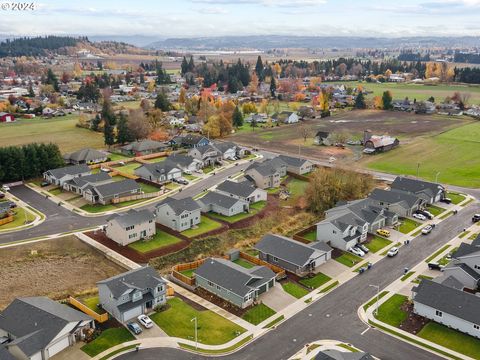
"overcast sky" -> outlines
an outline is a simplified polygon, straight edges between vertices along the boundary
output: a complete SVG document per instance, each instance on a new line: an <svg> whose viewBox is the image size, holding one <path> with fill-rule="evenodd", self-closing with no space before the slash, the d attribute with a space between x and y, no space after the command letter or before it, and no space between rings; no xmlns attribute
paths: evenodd
<svg viewBox="0 0 480 360"><path fill-rule="evenodd" d="M194 37L201 36L275 34L286 35L317 35L398 36L425 35L469 35L480 36L480 0L396 0L230 0L94 0L45 0L36 3L37 10L31 11L3 11L0 32L5 35L40 35L51 34L94 35L149 35L161 37Z"/></svg>

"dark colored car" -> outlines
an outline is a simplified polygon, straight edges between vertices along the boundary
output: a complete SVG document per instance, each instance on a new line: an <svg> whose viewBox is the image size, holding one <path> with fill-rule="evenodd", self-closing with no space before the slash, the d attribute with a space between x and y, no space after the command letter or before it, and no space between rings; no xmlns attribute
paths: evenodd
<svg viewBox="0 0 480 360"><path fill-rule="evenodd" d="M5 198L5 194L1 192L0 193L0 199L1 199Z"/></svg>
<svg viewBox="0 0 480 360"><path fill-rule="evenodd" d="M11 202L10 200L9 204L10 208L16 208L17 206L18 205L14 202Z"/></svg>
<svg viewBox="0 0 480 360"><path fill-rule="evenodd" d="M443 266L437 263L428 263L428 268L431 270L437 270L441 271L443 268Z"/></svg>
<svg viewBox="0 0 480 360"><path fill-rule="evenodd" d="M127 324L128 329L131 331L136 335L140 334L142 331L141 327L135 322L131 322Z"/></svg>
<svg viewBox="0 0 480 360"><path fill-rule="evenodd" d="M472 222L473 222L475 223L480 221L480 214L474 214L474 216L472 218Z"/></svg>
<svg viewBox="0 0 480 360"><path fill-rule="evenodd" d="M453 201L449 198L444 198L440 200L442 202L447 204L451 204L452 202Z"/></svg>
<svg viewBox="0 0 480 360"><path fill-rule="evenodd" d="M41 182L40 186L43 187L49 186L51 184L48 182L44 181L42 182Z"/></svg>

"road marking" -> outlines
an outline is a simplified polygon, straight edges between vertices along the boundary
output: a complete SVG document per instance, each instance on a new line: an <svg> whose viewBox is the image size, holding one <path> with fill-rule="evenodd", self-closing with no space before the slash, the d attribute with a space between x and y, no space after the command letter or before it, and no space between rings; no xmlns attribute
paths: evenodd
<svg viewBox="0 0 480 360"><path fill-rule="evenodd" d="M365 329L365 330L360 334L363 335L371 328L369 327Z"/></svg>

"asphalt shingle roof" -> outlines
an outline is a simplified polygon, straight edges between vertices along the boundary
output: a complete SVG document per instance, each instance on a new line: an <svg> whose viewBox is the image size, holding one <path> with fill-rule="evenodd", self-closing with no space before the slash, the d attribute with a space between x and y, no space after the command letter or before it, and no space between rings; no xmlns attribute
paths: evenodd
<svg viewBox="0 0 480 360"><path fill-rule="evenodd" d="M433 196L437 194L443 187L442 185L430 182L402 177L396 177L392 184L390 188L404 191L413 193L426 192L429 196Z"/></svg>
<svg viewBox="0 0 480 360"><path fill-rule="evenodd" d="M114 195L132 191L140 188L139 184L135 180L131 179L127 179L120 181L116 181L109 183L96 186L93 186L92 190L96 192L103 197L106 197Z"/></svg>
<svg viewBox="0 0 480 360"><path fill-rule="evenodd" d="M228 196L215 192L209 192L197 200L197 202L201 203L207 206L210 205L216 205L222 207L226 209L229 209L237 203L237 202L242 201L242 203L246 203L243 201L233 197Z"/></svg>
<svg viewBox="0 0 480 360"><path fill-rule="evenodd" d="M369 197L372 199L383 202L391 204L402 203L406 204L409 208L413 207L417 203L419 202L419 198L415 195L401 191L395 190L395 189L390 191L378 188L373 190Z"/></svg>
<svg viewBox="0 0 480 360"><path fill-rule="evenodd" d="M75 161L80 162L88 162L90 161L102 159L107 157L107 155L97 150L88 148L87 148L68 154L64 155L64 159L67 160Z"/></svg>
<svg viewBox="0 0 480 360"><path fill-rule="evenodd" d="M154 219L154 214L147 210L141 210L137 211L137 210L132 209L127 212L113 215L106 220L111 221L116 221L121 225L125 227L133 225L137 225Z"/></svg>
<svg viewBox="0 0 480 360"><path fill-rule="evenodd" d="M478 252L480 252L480 247L470 244L465 243L461 243L457 250L451 255L455 258L458 258L472 254Z"/></svg>
<svg viewBox="0 0 480 360"><path fill-rule="evenodd" d="M297 167L301 167L304 163L308 161L308 160L302 158L294 157L283 155L279 155L278 158L288 165L291 166Z"/></svg>
<svg viewBox="0 0 480 360"><path fill-rule="evenodd" d="M165 143L160 142L147 139L139 141L137 141L133 142L122 147L122 149L129 151L145 151L161 149L166 147L169 146Z"/></svg>
<svg viewBox="0 0 480 360"><path fill-rule="evenodd" d="M113 181L109 174L105 172L100 171L98 173L90 175L79 177L74 178L68 181L68 183L73 184L79 187L82 187L87 184L93 184L104 181L111 180Z"/></svg>
<svg viewBox="0 0 480 360"><path fill-rule="evenodd" d="M169 197L167 197L162 201L158 204L156 206L157 208L166 204L168 204L172 209L175 213L177 215L179 215L185 211L190 211L190 212L198 210L201 208L196 201L189 197L181 199L177 199Z"/></svg>
<svg viewBox="0 0 480 360"><path fill-rule="evenodd" d="M257 188L249 181L235 182L227 180L217 186L218 190L238 196L243 197L249 197Z"/></svg>
<svg viewBox="0 0 480 360"><path fill-rule="evenodd" d="M48 170L48 172L58 179L63 177L66 175L78 175L84 173L90 172L91 171L89 167L85 164L81 164L79 165L68 166L64 167L55 169Z"/></svg>

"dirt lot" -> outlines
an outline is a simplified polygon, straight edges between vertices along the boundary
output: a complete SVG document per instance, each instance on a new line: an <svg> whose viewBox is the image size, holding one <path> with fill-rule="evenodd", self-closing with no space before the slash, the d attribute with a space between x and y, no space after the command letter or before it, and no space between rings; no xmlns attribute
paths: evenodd
<svg viewBox="0 0 480 360"><path fill-rule="evenodd" d="M72 235L58 239L17 246L0 250L0 309L2 309L16 297L27 296L46 296L56 299L60 299L70 295L80 294L87 291L96 290L96 282L126 270L108 260L101 254Z"/></svg>

